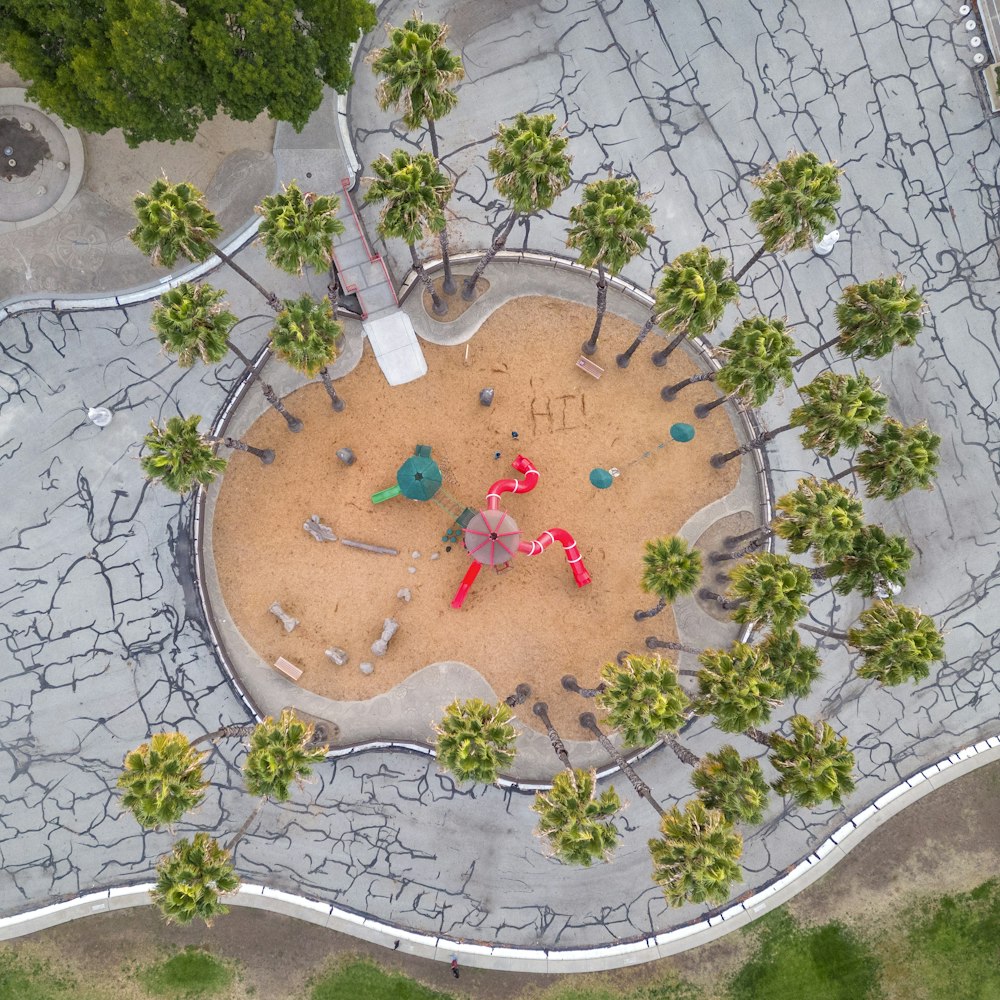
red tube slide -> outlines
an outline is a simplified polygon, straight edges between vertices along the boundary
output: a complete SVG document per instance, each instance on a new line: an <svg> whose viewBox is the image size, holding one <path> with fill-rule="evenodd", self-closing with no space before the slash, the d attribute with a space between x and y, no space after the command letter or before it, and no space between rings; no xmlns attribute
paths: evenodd
<svg viewBox="0 0 1000 1000"><path fill-rule="evenodd" d="M460 609L467 595L479 573L482 568L483 564L476 561L473 561L463 578L461 585L451 603L452 609Z"/></svg>
<svg viewBox="0 0 1000 1000"><path fill-rule="evenodd" d="M519 454L511 464L515 470L524 474L526 478L521 481L509 478L496 481L490 488L486 498L486 507L490 510L498 509L501 495L506 492L519 493L524 493L532 491L538 483L540 474L531 461Z"/></svg>
<svg viewBox="0 0 1000 1000"><path fill-rule="evenodd" d="M591 582L591 577L584 564L574 539L568 532L560 528L554 528L543 532L536 540L528 542L520 541L518 548L519 552L528 556L538 555L556 541L562 544L575 581L578 587L583 587Z"/></svg>

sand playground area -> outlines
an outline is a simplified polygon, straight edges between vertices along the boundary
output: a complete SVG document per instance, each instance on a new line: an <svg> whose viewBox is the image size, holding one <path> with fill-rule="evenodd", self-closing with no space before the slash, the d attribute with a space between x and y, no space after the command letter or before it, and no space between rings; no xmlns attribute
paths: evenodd
<svg viewBox="0 0 1000 1000"><path fill-rule="evenodd" d="M727 405L698 420L694 405L718 398L711 383L691 385L666 404L658 390L695 372L695 363L682 347L662 370L650 365L649 354L663 342L651 337L623 371L613 361L637 333L635 324L608 312L594 360L606 370L598 381L574 364L593 325L594 310L555 298L523 297L499 306L467 344L445 347L422 342L429 375L402 386L388 387L367 345L360 364L336 385L348 408L335 414L319 381L286 396L285 404L306 426L294 435L270 408L244 437L251 444L276 450L276 461L266 468L248 454L230 453L214 515L214 558L229 617L252 647L270 664L282 656L303 670L300 686L335 700L369 699L430 664L455 659L478 669L501 698L528 682L533 695L515 711L528 726L541 729L530 705L546 700L553 722L565 738L588 739L577 718L593 704L563 690L560 677L570 672L585 686L597 683L600 666L622 650L642 651L645 635L675 638L671 609L648 621L634 622L633 611L656 604L640 587L644 542L677 532L696 511L734 489L739 472L738 459L715 471L709 457L737 446ZM484 567L460 610L449 606L471 561L461 542L444 541L453 517L443 506L482 508L490 485L500 478L523 478L510 464L521 453L541 472L538 487L525 495L504 494L500 502L528 541L556 526L573 534L593 583L577 588L560 544L535 557L518 555L503 573ZM370 496L396 483L396 471L417 445L428 445L443 474L443 488L432 501L419 502L400 496L375 505ZM396 549L399 556L379 555L313 539L301 526L314 513L339 536ZM390 616L401 625L383 657L373 656L371 647ZM621 470L611 487L597 490L588 479L593 468ZM301 623L289 634L268 609L274 600ZM672 440L668 430L676 422L691 423L697 432L688 444ZM323 652L331 646L346 649L350 661L338 667ZM481 406L478 392L488 385L496 390L491 408ZM346 467L334 453L346 445L358 458ZM359 671L362 661L375 665L370 676ZM403 587L411 591L408 603L396 595Z"/></svg>

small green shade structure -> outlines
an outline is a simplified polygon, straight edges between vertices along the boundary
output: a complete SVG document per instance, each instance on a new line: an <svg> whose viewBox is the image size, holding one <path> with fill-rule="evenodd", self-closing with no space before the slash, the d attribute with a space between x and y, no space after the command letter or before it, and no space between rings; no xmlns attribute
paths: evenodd
<svg viewBox="0 0 1000 1000"><path fill-rule="evenodd" d="M693 426L686 423L679 422L673 424L670 428L669 433L671 438L675 441L683 443L691 442L695 435L695 430Z"/></svg>
<svg viewBox="0 0 1000 1000"><path fill-rule="evenodd" d="M600 468L593 468L589 475L589 480L592 485L599 489L606 489L612 486L614 480L611 474L607 470Z"/></svg>
<svg viewBox="0 0 1000 1000"><path fill-rule="evenodd" d="M396 473L397 485L378 492L371 497L373 503L377 504L401 494L410 499L418 501L427 501L434 497L442 485L442 474L437 464L430 456L430 447L419 445L415 450L415 454L406 460Z"/></svg>

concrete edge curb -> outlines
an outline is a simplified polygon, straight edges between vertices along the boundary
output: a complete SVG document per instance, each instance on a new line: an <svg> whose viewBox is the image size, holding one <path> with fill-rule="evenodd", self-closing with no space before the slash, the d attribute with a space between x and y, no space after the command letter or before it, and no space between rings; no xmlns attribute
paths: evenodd
<svg viewBox="0 0 1000 1000"><path fill-rule="evenodd" d="M555 974L608 970L653 961L702 945L748 924L784 903L818 879L887 820L932 791L984 765L1000 760L1000 735L961 749L911 776L882 795L848 821L785 874L741 900L697 922L611 946L560 950L511 947L413 932L322 901L248 882L225 902L294 917L386 947L398 941L403 952L432 960L448 961L453 953L467 966L499 970ZM151 904L150 892L155 883L146 882L83 894L77 898L0 919L0 940L10 940L89 915Z"/></svg>

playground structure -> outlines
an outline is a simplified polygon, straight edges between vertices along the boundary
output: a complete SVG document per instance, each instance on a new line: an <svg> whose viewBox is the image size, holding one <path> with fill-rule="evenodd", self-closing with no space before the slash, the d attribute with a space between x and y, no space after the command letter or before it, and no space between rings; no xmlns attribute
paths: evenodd
<svg viewBox="0 0 1000 1000"><path fill-rule="evenodd" d="M512 463L513 468L524 475L523 481L510 478L494 482L487 493L485 508L474 514L465 526L463 541L472 561L451 604L454 609L460 609L483 565L491 566L498 571L507 568L517 552L530 557L540 554L555 542L561 543L575 581L578 587L586 586L591 580L572 535L561 528L546 529L533 541L523 541L517 524L509 514L498 509L502 493L526 493L532 491L539 482L540 474L531 461L519 454Z"/></svg>

